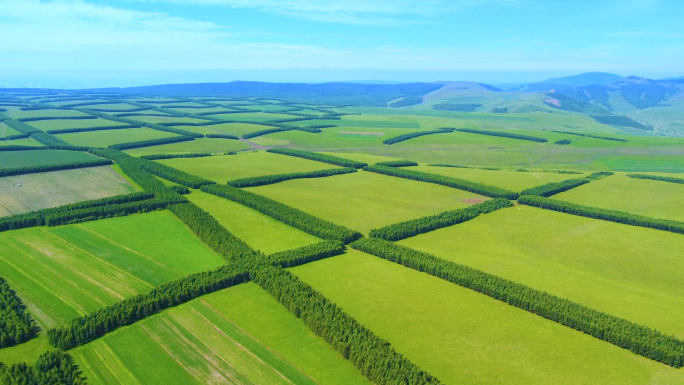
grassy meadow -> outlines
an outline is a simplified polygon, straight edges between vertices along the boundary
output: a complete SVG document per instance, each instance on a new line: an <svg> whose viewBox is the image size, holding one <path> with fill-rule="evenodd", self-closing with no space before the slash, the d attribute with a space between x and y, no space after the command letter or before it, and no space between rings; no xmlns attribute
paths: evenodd
<svg viewBox="0 0 684 385"><path fill-rule="evenodd" d="M178 135L168 132L155 130L143 127L144 128L136 128L116 130L93 131L74 133L61 134L55 135L60 139L75 146L98 147L107 147L115 144L173 137Z"/></svg>
<svg viewBox="0 0 684 385"><path fill-rule="evenodd" d="M218 153L222 153L234 151L243 151L252 147L247 144L237 140L218 138L200 138L195 140L148 147L138 148L124 151L133 156L137 156L154 154L181 153L196 153L201 152Z"/></svg>
<svg viewBox="0 0 684 385"><path fill-rule="evenodd" d="M70 119L50 120L32 121L26 123L36 128L44 131L51 130L61 130L75 128L104 127L102 126L117 126L126 125L123 123L98 118L96 119Z"/></svg>
<svg viewBox="0 0 684 385"><path fill-rule="evenodd" d="M16 168L70 163L90 161L98 159L90 154L85 152L54 150L32 150L30 151L22 151L0 152L0 168Z"/></svg>

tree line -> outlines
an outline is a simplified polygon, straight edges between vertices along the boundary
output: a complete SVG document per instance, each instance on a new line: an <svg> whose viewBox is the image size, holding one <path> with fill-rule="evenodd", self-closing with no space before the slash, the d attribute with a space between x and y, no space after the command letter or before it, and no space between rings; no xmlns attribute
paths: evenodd
<svg viewBox="0 0 684 385"><path fill-rule="evenodd" d="M34 321L26 310L21 300L2 277L0 277L0 348L4 348L25 342L35 337L38 329Z"/></svg>
<svg viewBox="0 0 684 385"><path fill-rule="evenodd" d="M117 125L99 126L91 127L75 128L71 128L51 130L47 130L46 132L52 134L60 134L73 133L95 131L123 129L139 128L142 127L140 124L125 124L123 125Z"/></svg>
<svg viewBox="0 0 684 385"><path fill-rule="evenodd" d="M601 179L614 174L613 172L607 171L603 171L599 172L595 172L586 177L588 179L592 180L596 180Z"/></svg>
<svg viewBox="0 0 684 385"><path fill-rule="evenodd" d="M34 127L14 119L10 118L3 114L0 114L0 121L4 123L8 126L24 134L28 134L29 135L34 133L43 132Z"/></svg>
<svg viewBox="0 0 684 385"><path fill-rule="evenodd" d="M73 359L69 354L59 350L53 350L45 353L39 356L34 366L29 366L25 363L20 363L9 366L3 366L0 363L0 383L7 385L85 385L86 383Z"/></svg>
<svg viewBox="0 0 684 385"><path fill-rule="evenodd" d="M359 162L338 157L324 154L301 150L282 148L274 148L267 150L267 152L274 153L302 158L331 164L343 167L361 168L367 166L367 163Z"/></svg>
<svg viewBox="0 0 684 385"><path fill-rule="evenodd" d="M572 135L583 137L588 137L598 139L616 141L623 142L627 142L627 140L625 139L611 137L599 136L596 135L579 133L567 131L553 130L549 131L553 132Z"/></svg>
<svg viewBox="0 0 684 385"><path fill-rule="evenodd" d="M290 250L274 253L267 256L268 262L278 267L287 268L297 266L322 259L342 254L344 251L344 244L339 241L323 241L317 243Z"/></svg>
<svg viewBox="0 0 684 385"><path fill-rule="evenodd" d="M348 243L363 236L358 232L316 217L276 201L254 193L225 185L206 185L201 187L201 190L212 194L226 198L251 208L282 222L311 234L327 240L337 240Z"/></svg>
<svg viewBox="0 0 684 385"><path fill-rule="evenodd" d="M229 139L235 140L239 140L239 138L237 136L228 134L205 134L204 136L207 138Z"/></svg>
<svg viewBox="0 0 684 385"><path fill-rule="evenodd" d="M677 233L684 234L684 222L655 218L624 212L581 205L537 196L525 195L518 199L519 203L560 212L597 219L636 226L649 228Z"/></svg>
<svg viewBox="0 0 684 385"><path fill-rule="evenodd" d="M643 174L627 174L628 177L638 179L647 179L667 182L674 183L684 184L684 179L680 178L671 177L663 176L659 176Z"/></svg>
<svg viewBox="0 0 684 385"><path fill-rule="evenodd" d="M287 131L291 131L295 129L295 127L278 127L276 128L275 128L260 130L249 133L242 135L243 140L244 139L249 139L269 134L274 133Z"/></svg>
<svg viewBox="0 0 684 385"><path fill-rule="evenodd" d="M363 238L351 244L351 247L359 250L443 279L456 284L476 291L524 310L590 335L653 360L678 368L684 366L684 342L673 336L668 336L649 328L609 314L595 310L579 304L482 271L449 261L390 242L375 238Z"/></svg>
<svg viewBox="0 0 684 385"><path fill-rule="evenodd" d="M385 385L405 384L409 385L440 384L439 380L420 368L391 347L390 343L380 338L318 292L286 270L265 266L253 272L253 280L268 292L292 313L303 321L306 325L346 359L350 360L360 372L376 384Z"/></svg>
<svg viewBox="0 0 684 385"><path fill-rule="evenodd" d="M130 325L151 315L156 314L163 310L189 301L200 296L245 282L249 279L249 274L242 269L224 265L214 270L192 274L180 279L166 283L145 294L135 296L77 318L71 320L68 324L47 331L47 337L53 346L66 350L79 346L98 338L123 326Z"/></svg>
<svg viewBox="0 0 684 385"><path fill-rule="evenodd" d="M403 167L418 166L418 163L413 161L407 160L399 160L395 161L388 161L375 163L376 166L397 167Z"/></svg>
<svg viewBox="0 0 684 385"><path fill-rule="evenodd" d="M187 136L174 136L176 137L171 137L132 142L122 143L116 144L109 146L109 148L121 150L148 147L166 144L175 143L194 140L194 138Z"/></svg>
<svg viewBox="0 0 684 385"><path fill-rule="evenodd" d="M543 143L548 141L547 139L528 135L516 134L512 133L495 131L486 130L470 129L464 128L462 129L457 129L457 131L469 133L479 134L493 136L524 140L538 142Z"/></svg>
<svg viewBox="0 0 684 385"><path fill-rule="evenodd" d="M7 141L21 139L29 138L31 136L27 134L19 133L21 134L16 134L10 135L3 137L0 138L0 141Z"/></svg>
<svg viewBox="0 0 684 385"><path fill-rule="evenodd" d="M397 241L445 227L464 222L475 218L479 215L488 213L503 208L511 207L514 205L510 200L503 198L496 198L461 209L447 211L434 215L414 219L382 227L378 229L374 229L369 232L369 237L379 238L390 241Z"/></svg>
<svg viewBox="0 0 684 385"><path fill-rule="evenodd" d="M197 189L204 185L210 184L214 184L215 182L190 174L184 172L157 162L143 159L139 159L139 166L151 173L160 177L185 186Z"/></svg>
<svg viewBox="0 0 684 385"><path fill-rule="evenodd" d="M53 135L45 132L35 132L30 134L30 137L39 142L47 146L56 146L73 147L69 143L65 142Z"/></svg>
<svg viewBox="0 0 684 385"><path fill-rule="evenodd" d="M452 128L440 128L440 129L425 131L419 131L400 135L390 138L383 140L383 144L390 145L411 139L417 137L428 135L444 133L450 133L455 130Z"/></svg>
<svg viewBox="0 0 684 385"><path fill-rule="evenodd" d="M489 170L494 171L498 171L502 170L501 168L491 167L469 166L457 165L447 164L443 164L439 163L441 164L428 164L428 166L441 167L455 168L472 169ZM521 169L517 171L526 171L528 170L524 170Z"/></svg>
<svg viewBox="0 0 684 385"><path fill-rule="evenodd" d="M0 177L36 173L83 168L101 166L114 164L111 160L107 159L92 159L94 160L59 164L40 165L25 167L0 169Z"/></svg>
<svg viewBox="0 0 684 385"><path fill-rule="evenodd" d="M239 188L252 187L272 184L288 180L294 179L315 178L331 176L357 172L356 168L346 167L348 168L338 168L295 173L279 174L266 175L262 176L232 180L227 183L230 186Z"/></svg>
<svg viewBox="0 0 684 385"><path fill-rule="evenodd" d="M153 192L159 196L171 196L176 195L172 191L143 167L142 163L148 161L142 159L133 157L119 150L111 149L105 149L93 148L88 151L97 156L108 158L116 162L129 177L139 185L149 192Z"/></svg>
<svg viewBox="0 0 684 385"><path fill-rule="evenodd" d="M582 185L590 182L590 180L586 178L576 178L574 179L569 179L559 182L554 182L538 186L523 190L519 195L532 195L537 196L548 197L571 189Z"/></svg>
<svg viewBox="0 0 684 385"><path fill-rule="evenodd" d="M187 158L208 157L213 155L210 153L185 153L181 154L160 154L144 155L139 158L149 160L157 160L177 158Z"/></svg>
<svg viewBox="0 0 684 385"><path fill-rule="evenodd" d="M32 117L18 118L17 120L21 122L39 121L48 120L80 120L93 119L97 119L96 117L92 116L56 116L52 117Z"/></svg>
<svg viewBox="0 0 684 385"><path fill-rule="evenodd" d="M459 189L490 197L497 198L517 199L518 194L512 191L497 187L455 178L434 174L400 168L380 166L375 165L364 167L363 170L371 172L425 182L437 184Z"/></svg>
<svg viewBox="0 0 684 385"><path fill-rule="evenodd" d="M161 131L173 133L187 137L198 138L204 137L204 135L185 130L168 127L153 123L148 123L104 113L89 109L81 109L79 108L75 110L95 116L103 119L131 125L138 125Z"/></svg>

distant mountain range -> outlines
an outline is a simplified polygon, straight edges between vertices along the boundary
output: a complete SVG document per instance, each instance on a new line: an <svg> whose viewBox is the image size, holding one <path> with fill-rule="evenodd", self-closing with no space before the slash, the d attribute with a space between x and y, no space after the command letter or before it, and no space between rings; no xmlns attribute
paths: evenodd
<svg viewBox="0 0 684 385"><path fill-rule="evenodd" d="M586 73L565 77L553 78L537 83L554 84L558 84L577 87L581 86L596 85L607 85L618 81L623 78L623 76L611 73L597 72L588 72Z"/></svg>

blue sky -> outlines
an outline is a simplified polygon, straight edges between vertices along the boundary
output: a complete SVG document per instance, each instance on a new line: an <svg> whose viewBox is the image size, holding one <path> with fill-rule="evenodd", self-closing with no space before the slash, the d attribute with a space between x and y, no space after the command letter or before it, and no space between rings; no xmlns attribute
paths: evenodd
<svg viewBox="0 0 684 385"><path fill-rule="evenodd" d="M465 0L344 0L122 0L100 1L78 0L0 0L0 82L12 87L38 86L49 87L114 86L169 83L245 80L322 82L327 81L372 80L405 81L469 80L496 83L535 81L589 71L601 71L655 78L684 75L684 1L635 0L612 1Z"/></svg>

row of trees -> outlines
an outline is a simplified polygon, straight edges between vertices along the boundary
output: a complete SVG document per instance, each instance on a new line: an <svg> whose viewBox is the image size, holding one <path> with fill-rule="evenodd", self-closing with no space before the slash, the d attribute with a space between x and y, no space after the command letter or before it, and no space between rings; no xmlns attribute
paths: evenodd
<svg viewBox="0 0 684 385"><path fill-rule="evenodd" d="M176 137L171 137L132 142L122 143L116 144L109 146L109 148L121 150L138 148L154 146L166 144L175 143L194 140L194 137L184 136L174 136Z"/></svg>
<svg viewBox="0 0 684 385"><path fill-rule="evenodd" d="M5 141L21 139L29 138L30 136L31 135L20 133L22 134L18 134L10 135L0 138L0 141Z"/></svg>
<svg viewBox="0 0 684 385"><path fill-rule="evenodd" d="M487 170L498 171L502 169L500 168L491 167L469 166L457 165L447 164L443 164L439 163L437 164L428 164L428 166L441 167L454 168L475 169ZM527 170L523 170L521 171L525 171Z"/></svg>
<svg viewBox="0 0 684 385"><path fill-rule="evenodd" d="M627 142L627 140L625 139L611 137L599 136L596 135L579 133L567 131L553 130L549 131L553 132L572 135L583 137L588 137L598 139L616 141L623 142Z"/></svg>
<svg viewBox="0 0 684 385"><path fill-rule="evenodd" d="M510 200L503 198L496 198L461 209L448 211L433 215L414 219L371 230L368 236L383 239L390 241L396 241L435 230L441 228L464 222L476 218L478 215L488 213L502 208L511 207L514 205Z"/></svg>
<svg viewBox="0 0 684 385"><path fill-rule="evenodd" d="M161 131L173 133L187 137L198 138L204 137L204 135L185 130L173 128L153 123L148 123L104 113L89 109L76 108L75 110L95 116L103 119L131 125L138 125Z"/></svg>
<svg viewBox="0 0 684 385"><path fill-rule="evenodd" d="M142 163L149 161L133 157L119 150L113 149L98 149L94 148L89 150L92 154L110 159L116 162L122 168L123 172L139 185L149 192L153 192L158 196L174 196L175 194L157 178L156 178L142 166Z"/></svg>
<svg viewBox="0 0 684 385"><path fill-rule="evenodd" d="M0 114L0 121L4 123L8 126L24 134L28 134L29 135L34 133L41 132L41 131L34 127L14 119L10 118L3 114Z"/></svg>
<svg viewBox="0 0 684 385"><path fill-rule="evenodd" d="M597 219L636 226L644 227L684 234L684 222L655 218L624 212L587 206L536 196L527 195L521 196L518 200L519 203L560 212Z"/></svg>
<svg viewBox="0 0 684 385"><path fill-rule="evenodd" d="M242 135L243 140L244 139L249 139L269 134L274 133L287 131L291 131L295 129L295 127L277 127L275 128L260 130L256 131Z"/></svg>
<svg viewBox="0 0 684 385"><path fill-rule="evenodd" d="M2 366L0 363L0 383L7 385L85 385L86 383L77 366L70 355L60 350L53 350L45 353L39 356L34 366L29 366L25 363L20 363L9 366Z"/></svg>
<svg viewBox="0 0 684 385"><path fill-rule="evenodd" d="M266 151L268 152L291 156L327 163L343 167L361 168L367 166L367 163L359 162L334 156L301 150L282 148L273 148Z"/></svg>
<svg viewBox="0 0 684 385"><path fill-rule="evenodd" d="M543 143L549 141L547 139L533 136L503 132L486 130L470 129L465 128L461 129L457 129L457 131L469 133L479 134L493 136L510 138L515 139L525 140Z"/></svg>
<svg viewBox="0 0 684 385"><path fill-rule="evenodd" d="M296 130L312 133L319 133L323 131L318 128L315 128L311 126L296 126Z"/></svg>
<svg viewBox="0 0 684 385"><path fill-rule="evenodd" d="M35 132L30 134L30 137L39 142L47 146L63 146L68 148L73 146L51 134L44 132Z"/></svg>
<svg viewBox="0 0 684 385"><path fill-rule="evenodd" d="M0 169L0 177L44 172L82 168L109 165L113 163L110 159L94 159L90 161L75 162L62 164L53 164L14 168L10 168Z"/></svg>
<svg viewBox="0 0 684 385"><path fill-rule="evenodd" d="M210 138L229 139L235 140L239 140L239 138L237 136L228 134L205 134L205 137Z"/></svg>
<svg viewBox="0 0 684 385"><path fill-rule="evenodd" d="M657 331L615 316L592 309L566 299L561 298L491 274L449 261L390 242L375 238L365 238L352 243L351 247L362 251L435 276L476 291L527 311L603 340L643 356L677 368L684 366L684 342L673 336L667 336Z"/></svg>
<svg viewBox="0 0 684 385"><path fill-rule="evenodd" d="M584 173L581 172L572 170L552 169L517 169L514 171L519 172L537 172L548 173L569 174L574 174L579 175Z"/></svg>
<svg viewBox="0 0 684 385"><path fill-rule="evenodd" d="M185 186L197 189L204 185L210 184L214 184L215 182L190 174L184 172L157 162L141 159L138 163L140 167L142 167L149 172L160 177Z"/></svg>
<svg viewBox="0 0 684 385"><path fill-rule="evenodd" d="M46 132L52 134L58 134L73 133L94 131L109 130L124 129L139 128L142 126L139 124L126 124L122 125L118 125L98 126L93 127L71 128L51 130L47 130Z"/></svg>
<svg viewBox="0 0 684 385"><path fill-rule="evenodd" d="M314 178L324 177L357 172L357 169L348 167L346 168L338 168L295 173L265 175L256 177L239 179L230 181L226 184L230 186L239 188L252 187L278 183L284 181L293 179Z"/></svg>
<svg viewBox="0 0 684 385"><path fill-rule="evenodd" d="M379 162L374 164L376 165L390 167L403 167L418 166L418 163L413 161L407 160L398 160L397 161L393 161Z"/></svg>
<svg viewBox="0 0 684 385"><path fill-rule="evenodd" d="M613 175L615 173L608 171L603 171L601 172L595 172L586 177L587 178L591 180L596 180L601 179L605 177Z"/></svg>
<svg viewBox="0 0 684 385"><path fill-rule="evenodd" d="M38 330L34 321L29 314L25 311L25 307L21 300L9 286L4 279L0 276L0 348L11 346L25 342L34 337Z"/></svg>
<svg viewBox="0 0 684 385"><path fill-rule="evenodd" d="M404 141L414 138L427 135L445 133L450 133L455 130L452 128L441 128L436 130L422 131L414 132L400 135L387 139L383 140L383 144L390 145Z"/></svg>
<svg viewBox="0 0 684 385"><path fill-rule="evenodd" d="M463 190L490 197L497 198L518 199L518 193L512 191L497 187L455 178L434 174L400 168L380 166L375 165L364 167L363 170L377 173L387 175L442 185Z"/></svg>
<svg viewBox="0 0 684 385"><path fill-rule="evenodd" d="M631 178L640 179L647 179L668 182L675 183L684 184L684 179L680 178L661 176L642 174L628 174L627 176Z"/></svg>
<svg viewBox="0 0 684 385"><path fill-rule="evenodd" d="M276 253L268 255L267 260L273 265L285 268L297 266L318 260L341 254L344 252L344 244L339 241L324 241L299 248Z"/></svg>
<svg viewBox="0 0 684 385"><path fill-rule="evenodd" d="M318 292L286 270L271 266L265 266L253 272L253 280L273 296L291 312L301 319L312 331L325 340L339 353L354 364L358 370L375 384L384 385L393 385L402 384L411 385L440 384L438 380L421 369L391 347L390 343L380 338Z"/></svg>
<svg viewBox="0 0 684 385"><path fill-rule="evenodd" d="M80 120L93 119L97 119L96 117L90 116L56 116L52 117L31 117L19 118L16 120L23 122L37 121L50 120Z"/></svg>
<svg viewBox="0 0 684 385"><path fill-rule="evenodd" d="M254 193L225 185L206 185L201 187L201 190L212 194L226 198L251 208L282 222L311 234L327 240L336 240L344 242L345 244L362 237L361 233L316 217L276 201Z"/></svg>
<svg viewBox="0 0 684 385"><path fill-rule="evenodd" d="M563 192L582 185L590 182L590 180L586 178L577 178L565 180L561 182L554 182L538 186L523 190L519 195L531 195L547 197Z"/></svg>
<svg viewBox="0 0 684 385"><path fill-rule="evenodd" d="M180 279L166 283L145 294L138 295L80 317L71 320L68 324L47 331L47 336L51 344L56 347L67 350L91 341L117 329L123 326L129 325L163 310L189 301L200 296L242 283L249 279L249 274L242 269L224 265L214 270L192 274Z"/></svg>
<svg viewBox="0 0 684 385"><path fill-rule="evenodd" d="M177 158L188 158L207 157L213 155L210 153L186 153L182 154L160 154L144 155L139 158L150 160L157 160Z"/></svg>

